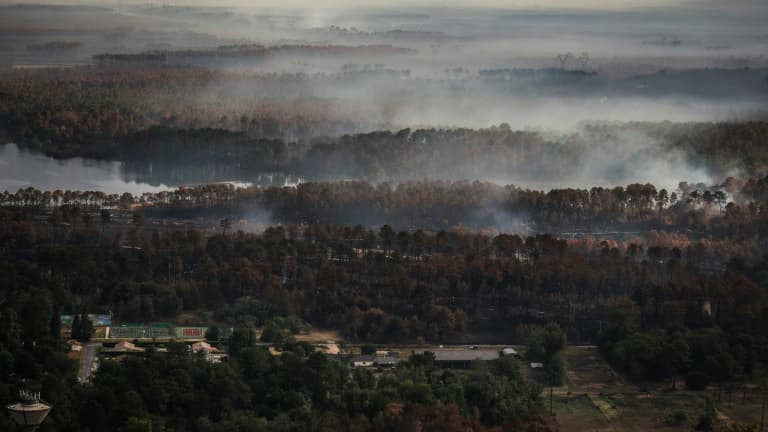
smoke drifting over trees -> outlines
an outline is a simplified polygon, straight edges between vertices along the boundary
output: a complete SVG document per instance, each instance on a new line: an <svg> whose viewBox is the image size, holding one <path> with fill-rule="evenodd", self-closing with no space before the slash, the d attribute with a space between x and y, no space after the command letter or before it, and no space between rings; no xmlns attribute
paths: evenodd
<svg viewBox="0 0 768 432"><path fill-rule="evenodd" d="M700 415L697 430L757 431L757 398L768 369L768 137L768 6L757 0L547 1L516 8L495 0L472 6L457 0L410 8L408 0L375 8L334 0L303 8L206 5L118 2L105 5L0 5L0 315L0 406L8 406L19 388L39 392L55 407L40 431L471 431L644 430L687 430ZM121 339L89 317L107 313L115 329L152 332L152 337ZM723 394L742 393L737 407L725 404ZM0 414L0 430L14 429L8 418ZM544 384L550 386L548 414L542 397ZM59 315L77 317L69 330Z"/></svg>

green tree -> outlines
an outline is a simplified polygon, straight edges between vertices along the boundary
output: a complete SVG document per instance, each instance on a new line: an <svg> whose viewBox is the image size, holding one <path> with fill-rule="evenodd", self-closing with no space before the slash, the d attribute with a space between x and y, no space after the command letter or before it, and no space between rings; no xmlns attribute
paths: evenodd
<svg viewBox="0 0 768 432"><path fill-rule="evenodd" d="M218 341L220 337L220 331L218 327L216 326L212 326L207 329L205 334L205 338L210 341Z"/></svg>
<svg viewBox="0 0 768 432"><path fill-rule="evenodd" d="M80 326L78 334L78 340L86 342L90 340L94 334L95 330L92 322L86 313L80 316Z"/></svg>
<svg viewBox="0 0 768 432"><path fill-rule="evenodd" d="M268 321L263 329L260 337L260 341L263 342L278 344L282 343L284 340L284 336L282 330L272 321Z"/></svg>
<svg viewBox="0 0 768 432"><path fill-rule="evenodd" d="M80 340L81 330L80 314L75 314L73 318L73 320L71 324L71 338L76 340Z"/></svg>
<svg viewBox="0 0 768 432"><path fill-rule="evenodd" d="M667 375L671 377L671 388L674 390L676 386L676 379L680 370L687 366L689 362L690 350L684 335L680 332L676 332L668 336L664 344L661 356L661 360L666 370Z"/></svg>
<svg viewBox="0 0 768 432"><path fill-rule="evenodd" d="M240 356L244 349L255 345L255 336L253 330L246 328L238 328L233 331L228 340L228 347L229 355L236 358Z"/></svg>
<svg viewBox="0 0 768 432"><path fill-rule="evenodd" d="M546 363L566 347L567 337L563 330L557 323L548 323L545 327L537 329L531 333L528 342L528 350L526 354L529 359Z"/></svg>
<svg viewBox="0 0 768 432"><path fill-rule="evenodd" d="M140 419L135 417L131 417L127 419L125 426L122 430L124 432L152 432L153 429L151 420L147 419Z"/></svg>
<svg viewBox="0 0 768 432"><path fill-rule="evenodd" d="M58 304L54 304L52 310L50 325L50 333L51 337L57 340L61 337L61 310Z"/></svg>
<svg viewBox="0 0 768 432"><path fill-rule="evenodd" d="M22 327L25 331L25 344L30 344L44 338L50 334L50 326L52 313L52 309L48 294L41 290L33 290L26 298L22 306L20 317Z"/></svg>

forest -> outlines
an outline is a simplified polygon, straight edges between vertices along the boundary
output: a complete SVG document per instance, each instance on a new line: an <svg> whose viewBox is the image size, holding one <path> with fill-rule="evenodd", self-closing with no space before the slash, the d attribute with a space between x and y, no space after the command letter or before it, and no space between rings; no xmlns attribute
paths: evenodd
<svg viewBox="0 0 768 432"><path fill-rule="evenodd" d="M214 154L228 162L243 161L242 173L269 168L316 179L364 178L374 181L412 179L414 171L431 178L444 178L446 165L455 167L450 179L523 180L543 182L564 171L574 183L613 183L633 174L632 167L619 164L621 157L628 157L642 169L655 171L663 159L682 165L689 171L701 167L717 177L737 172L747 176L765 176L765 123L758 113L752 122L689 122L585 121L571 134L545 128L518 130L505 123L489 128L429 128L404 126L400 115L411 108L410 94L424 87L441 94L450 82L403 79L401 71L376 65L362 71L347 62L339 73L248 73L192 67L124 68L90 66L65 69L13 70L0 74L0 132L6 139L56 157L80 156L101 159L128 160L136 158L166 160L170 155L191 162ZM385 93L371 105L348 100L343 89L357 84ZM600 176L578 177L572 160L588 166L594 158L603 165L593 168ZM386 91L393 84L405 86L401 91ZM137 147L152 149L149 153L137 152ZM509 91L491 88L493 93Z"/></svg>
<svg viewBox="0 0 768 432"><path fill-rule="evenodd" d="M768 197L768 178L743 180L730 178L718 186L695 185L681 182L676 189L657 188L651 184L633 184L609 188L532 190L486 182L450 181L411 181L395 185L388 183L373 184L362 181L312 182L289 186L239 186L225 183L181 188L156 193L132 194L108 194L97 191L40 191L30 187L0 194L0 206L26 209L55 223L96 216L100 208L115 209L125 212L135 207L151 216L183 218L198 214L238 221L253 218L257 223L312 224L336 224L373 226L388 225L413 230L486 229L498 232L510 229L532 232L563 232L583 230L584 236L600 236L600 230L614 229L631 234L667 233L670 240L726 240L736 243L749 239L759 245L765 232L765 210Z"/></svg>
<svg viewBox="0 0 768 432"><path fill-rule="evenodd" d="M752 0L725 5L712 1L663 0L631 6L597 1L419 2L419 6L300 0L184 4L119 2L85 5L49 4L0 5L0 406L0 431L28 430L21 423L40 419L39 432L321 432L474 432L643 431L763 432L768 404L768 62L765 52L768 6ZM43 408L47 418L18 416Z"/></svg>
<svg viewBox="0 0 768 432"><path fill-rule="evenodd" d="M371 342L459 342L477 330L507 335L507 340L525 343L539 326L558 321L572 343L598 343L608 360L637 380L672 380L681 375L692 390L736 379L748 379L768 362L768 313L765 260L730 259L724 271L713 273L700 267L703 260L695 248L644 247L634 244L618 247L605 242L588 247L548 236L487 235L455 232L396 231L386 224L376 231L359 226L317 225L269 227L261 236L239 232L205 236L194 230L161 230L143 226L142 217L134 216L132 224L111 230L109 211L97 222L46 232L31 221L28 207L4 211L0 233L3 363L3 394L7 395L22 382L40 382L47 400L57 403L52 424L67 430L102 430L108 419L119 419L127 430L142 422L175 430L306 430L397 430L416 420L436 429L472 424L475 430L516 421L512 429L539 422L540 392L521 379L516 360L506 360L468 375L435 370L428 358L412 357L406 365L373 380L367 371L344 372L346 366L293 341L284 324L296 318L318 328L338 328L348 340ZM91 387L71 387L74 365L59 350L57 314L75 311L111 311L120 321L157 321L193 311L210 325L237 329L225 344L233 359L217 366L188 355L183 344L168 346L169 355L147 352L143 360L128 358L121 364L104 363ZM277 359L255 343L253 327L276 328L285 335L285 353ZM576 320L568 320L568 306L577 303ZM100 412L99 416L83 416L77 412ZM188 393L188 386L209 391Z"/></svg>

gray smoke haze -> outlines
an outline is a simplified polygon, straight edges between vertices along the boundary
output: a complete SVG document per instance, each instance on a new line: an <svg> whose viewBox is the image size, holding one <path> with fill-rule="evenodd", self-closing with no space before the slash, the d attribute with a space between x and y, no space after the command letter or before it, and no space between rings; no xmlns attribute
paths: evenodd
<svg viewBox="0 0 768 432"><path fill-rule="evenodd" d="M276 54L263 58L230 58L223 56L171 56L179 65L213 69L219 74L213 82L189 88L179 110L210 111L231 119L247 113L269 113L279 118L295 116L340 124L330 134L424 128L486 128L504 123L514 130L543 131L550 141L561 142L568 157L552 153L527 162L527 170L473 170L468 161L450 167L426 161L411 178L480 179L537 188L607 186L649 181L669 189L681 181L713 183L721 176L693 163L689 154L669 150L666 142L636 132L607 137L568 138L584 133L584 122L717 122L762 118L768 105L768 9L762 1L719 2L708 0L634 2L626 7L596 0L575 11L570 2L485 2L477 8L456 0L437 7L429 3L398 3L409 7L350 8L350 2L328 1L311 8L304 3L263 3L257 8L243 2L219 7L208 2L187 1L185 6L164 6L129 2L88 9L3 7L3 22L10 31L0 33L0 63L12 67L90 63L92 54L187 50L216 50L218 46L237 44L343 46L385 45L412 50L407 53L305 54ZM69 52L41 53L26 47L60 39L62 33L83 45ZM279 136L289 142L308 138L292 132ZM408 180L406 174L385 180ZM562 63L555 56L571 53ZM209 127L237 127L205 124Z"/></svg>

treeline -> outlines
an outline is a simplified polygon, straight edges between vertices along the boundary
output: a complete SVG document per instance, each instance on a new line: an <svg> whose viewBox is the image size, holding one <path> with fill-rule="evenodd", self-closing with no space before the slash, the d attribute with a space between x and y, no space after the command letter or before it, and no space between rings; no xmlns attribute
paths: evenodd
<svg viewBox="0 0 768 432"><path fill-rule="evenodd" d="M578 167L610 154L650 166L655 161L675 161L685 167L704 168L722 178L738 170L754 177L765 175L768 126L763 121L730 123L602 123L585 125L579 133L565 134L513 131L506 125L485 129L410 130L386 131L397 127L392 120L409 99L399 94L370 105L331 97L317 88L340 89L368 83L364 75L344 73L325 75L285 74L245 74L186 67L137 68L133 70L84 67L58 70L5 72L0 79L0 132L7 139L56 157L137 158L146 144L156 149L143 159L170 158L179 162L202 160L209 152L228 162L243 163L243 173L274 166L284 172L318 180L352 178L376 181L420 178L549 181L554 178L616 182L616 172L633 173L633 164L593 166L594 177L583 179ZM389 79L406 93L418 90L418 81L402 81L395 75ZM380 130L372 133L344 135L365 130ZM282 150L270 153L275 145Z"/></svg>
<svg viewBox="0 0 768 432"><path fill-rule="evenodd" d="M671 388L675 387L677 377L684 377L687 389L703 391L708 385L748 378L765 362L768 351L767 339L755 336L768 330L763 324L754 327L768 312L755 306L768 296L766 289L768 282L764 270L767 263L764 259L751 265L740 260L732 261L725 273L725 277L733 282L728 285L717 284L701 288L700 307L706 313L684 326L670 322L666 319L669 307L677 307L669 302L670 293L676 289L671 286L654 286L637 290L632 296L633 306L625 309L620 308L614 313L600 338L600 347L607 360L636 380L671 380Z"/></svg>
<svg viewBox="0 0 768 432"><path fill-rule="evenodd" d="M638 382L659 381L667 381L672 389L677 388L678 381L683 381L688 390L704 390L710 385L750 379L758 365L764 364L766 348L762 340L741 333L732 334L717 328L708 328L691 330L679 329L663 329L648 331L640 331L617 324L608 328L601 342L601 350L611 364Z"/></svg>
<svg viewBox="0 0 768 432"><path fill-rule="evenodd" d="M93 214L103 208L128 210L139 206L146 215L168 217L202 216L236 219L252 217L285 224L307 223L385 225L439 230L464 227L518 232L529 230L552 232L580 229L587 230L586 235L594 235L605 229L640 231L676 232L695 240L706 238L762 241L766 232L766 201L768 178L743 181L731 179L720 185L711 186L682 183L673 192L648 184L635 184L610 188L596 187L589 189L554 189L547 192L480 182L412 181L394 185L383 183L375 185L360 181L321 183L302 183L292 187L236 187L227 183L183 188L136 196L126 193L120 195L91 191L41 191L31 188L0 194L0 207L26 208L37 213L48 211L49 217L71 219L71 214Z"/></svg>
<svg viewBox="0 0 768 432"><path fill-rule="evenodd" d="M716 122L708 123L640 122L592 124L585 125L583 133L588 140L610 140L623 133L638 133L649 136L659 142L663 152L681 151L687 156L694 166L704 166L711 172L725 178L729 172L742 170L749 176L765 176L768 165L768 142L768 123L763 121L753 121L740 123Z"/></svg>
<svg viewBox="0 0 768 432"><path fill-rule="evenodd" d="M56 157L117 158L120 154L117 143L133 134L158 126L182 129L217 128L244 133L253 138L283 138L291 140L321 135L336 135L355 130L376 128L360 112L334 105L323 99L301 99L298 95L310 79L300 74L281 74L245 75L185 67L137 68L130 70L96 69L88 66L68 69L6 72L0 78L0 135L24 147L37 150ZM340 78L319 78L332 82ZM277 98L281 94L294 96Z"/></svg>
<svg viewBox="0 0 768 432"><path fill-rule="evenodd" d="M127 62L139 64L146 61L152 64L158 56L164 61L176 62L198 58L205 58L212 57L218 60L230 58L265 59L282 56L314 56L318 57L329 56L335 57L362 56L377 56L414 54L416 50L390 45L362 45L358 46L344 45L286 45L266 46L258 44L237 44L221 46L210 50L201 49L197 50L159 50L136 54L116 54L106 53L93 56L94 60L100 63L114 64L116 62Z"/></svg>
<svg viewBox="0 0 768 432"><path fill-rule="evenodd" d="M315 179L335 179L344 178L399 181L424 178L453 180L464 179L550 182L553 178L603 182L616 179L610 171L619 169L632 174L634 168L630 165L592 166L591 161L603 159L603 154L617 154L640 163L669 161L674 155L683 168L702 167L719 177L725 177L731 172L738 170L749 176L765 176L768 159L764 137L768 136L768 123L763 122L709 124L619 123L586 125L580 133L557 135L536 132L514 131L504 124L486 129L404 129L397 132L382 131L337 137L311 139L307 145L286 145L286 151L268 162L282 164L284 171ZM580 166L591 166L594 172L585 179Z"/></svg>

